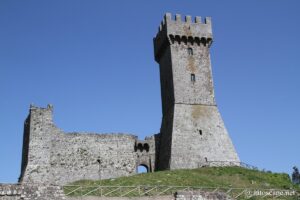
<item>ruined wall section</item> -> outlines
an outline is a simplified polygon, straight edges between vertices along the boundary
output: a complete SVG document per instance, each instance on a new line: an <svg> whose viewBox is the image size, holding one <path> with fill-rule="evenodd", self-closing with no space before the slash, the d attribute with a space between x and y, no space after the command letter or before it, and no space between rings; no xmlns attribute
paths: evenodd
<svg viewBox="0 0 300 200"><path fill-rule="evenodd" d="M53 177L52 182L59 185L69 183L78 180L86 179L93 180L105 179L131 175L136 173L136 156L134 148L136 137L132 135L122 134L111 134L71 133L65 134L61 132L53 139L53 143L51 153L51 166Z"/></svg>
<svg viewBox="0 0 300 200"><path fill-rule="evenodd" d="M26 126L29 131L24 131L25 135L23 149L23 158L20 182L25 183L32 183L37 184L42 183L62 185L75 181L83 179L91 179L95 180L100 179L114 178L122 176L127 176L136 173L136 164L137 156L134 147L137 137L129 134L103 134L81 133L65 133L55 126L52 119L52 115L53 109L51 105L46 108L40 108L31 106L28 118L29 126Z"/></svg>
<svg viewBox="0 0 300 200"><path fill-rule="evenodd" d="M30 126L30 116L28 116L25 121L24 124L23 139L22 156L21 169L21 173L19 179L19 181L21 181L20 178L23 177L24 173L25 173L26 167L28 163L29 140Z"/></svg>
<svg viewBox="0 0 300 200"><path fill-rule="evenodd" d="M156 156L157 158L156 152L157 138L159 134L155 134L155 135L148 137L145 138L145 140L137 140L135 146L135 150L137 155L136 166L142 166L146 167L148 172L154 172L156 168Z"/></svg>
<svg viewBox="0 0 300 200"><path fill-rule="evenodd" d="M38 108L30 105L30 112L25 124L24 136L23 153L22 165L20 181L23 182L29 182L42 183L51 181L50 168L50 162L52 143L53 130L55 129L52 119L52 108L50 105L46 108Z"/></svg>

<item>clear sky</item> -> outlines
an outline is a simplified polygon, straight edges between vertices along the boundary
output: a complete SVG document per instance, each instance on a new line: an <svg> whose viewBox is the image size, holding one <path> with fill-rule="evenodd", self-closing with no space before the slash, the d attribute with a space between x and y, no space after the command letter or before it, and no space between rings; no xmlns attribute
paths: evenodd
<svg viewBox="0 0 300 200"><path fill-rule="evenodd" d="M299 92L300 80L300 0L286 0L204 1L200 0L188 1L153 0L149 1L117 1L41 0L0 0L0 144L0 182L16 182L20 172L23 130L23 124L29 110L30 103L44 108L50 102L54 107L54 120L57 126L67 132L80 131L104 133L117 132L137 134L141 138L159 132L162 114L161 109L160 89L158 65L154 60L152 39L155 35L165 12L212 17L214 40L211 50L216 99L227 128L241 160L260 168L280 172L291 173L294 165L300 166L299 142L300 110L300 96Z"/></svg>

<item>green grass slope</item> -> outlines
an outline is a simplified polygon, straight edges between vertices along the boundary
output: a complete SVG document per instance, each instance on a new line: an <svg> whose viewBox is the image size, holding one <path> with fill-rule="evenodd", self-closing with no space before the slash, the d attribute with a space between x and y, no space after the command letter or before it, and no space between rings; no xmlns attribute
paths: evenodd
<svg viewBox="0 0 300 200"><path fill-rule="evenodd" d="M274 198L288 200L300 199L300 196L296 196L300 193L300 187L292 184L292 183L288 174L280 173L274 173L248 169L239 167L206 167L208 168L203 168L188 170L181 170L163 171L151 173L138 174L133 176L97 181L83 180L71 183L64 187L64 191L67 196L95 196L118 197L122 196L131 197L147 196L168 195L173 195L175 192L188 189L197 190L225 192L234 199L249 199L254 200L263 199L272 199ZM293 196L287 195L273 196L273 194L264 198L265 194L261 195L254 195L255 191L271 192L270 188L275 190L272 191L283 191L294 192Z"/></svg>
<svg viewBox="0 0 300 200"><path fill-rule="evenodd" d="M97 181L83 180L72 183L69 185L74 185L93 186L97 185L108 186L135 186L140 185L157 186L161 185L166 186L181 186L204 187L217 187L240 188L248 188L271 189L292 189L299 190L298 186L293 185L288 174L265 172L257 170L252 170L239 167L206 167L208 168L203 168L188 170L182 170L162 171L151 173L138 174L133 176Z"/></svg>

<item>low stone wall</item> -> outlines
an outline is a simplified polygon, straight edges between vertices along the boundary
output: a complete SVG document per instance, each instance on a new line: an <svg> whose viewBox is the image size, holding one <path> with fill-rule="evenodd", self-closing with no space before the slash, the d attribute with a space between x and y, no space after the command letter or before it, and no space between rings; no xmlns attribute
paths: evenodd
<svg viewBox="0 0 300 200"><path fill-rule="evenodd" d="M15 184L0 184L0 200L62 200L66 199L62 189L58 186L33 185Z"/></svg>

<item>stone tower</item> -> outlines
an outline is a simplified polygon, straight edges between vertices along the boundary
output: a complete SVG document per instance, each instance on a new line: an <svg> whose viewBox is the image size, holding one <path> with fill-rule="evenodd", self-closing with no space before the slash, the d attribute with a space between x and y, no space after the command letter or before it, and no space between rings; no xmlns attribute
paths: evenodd
<svg viewBox="0 0 300 200"><path fill-rule="evenodd" d="M160 170L168 169L195 168L205 165L213 165L217 164L226 165L238 165L239 159L225 127L215 101L209 49L212 42L212 36L211 19L207 16L204 23L199 16L193 22L190 16L186 16L184 21L177 13L173 20L171 14L167 13L164 17L154 41L155 60L159 63L160 69L160 74L163 117L161 127L160 142L157 163L157 169Z"/></svg>

